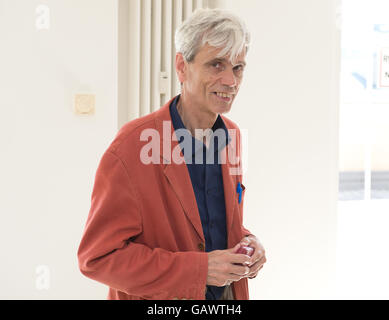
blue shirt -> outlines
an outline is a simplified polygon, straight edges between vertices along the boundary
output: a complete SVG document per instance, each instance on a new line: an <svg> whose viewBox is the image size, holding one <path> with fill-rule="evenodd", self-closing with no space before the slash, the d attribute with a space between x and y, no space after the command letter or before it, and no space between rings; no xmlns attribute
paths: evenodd
<svg viewBox="0 0 389 320"><path fill-rule="evenodd" d="M229 143L230 139L228 135L228 130L219 114L212 128L214 138L212 139L208 150L202 141L195 139L185 127L179 114L177 108L177 104L181 95L178 95L172 102L170 106L170 113L174 129L180 144L190 176L199 212L205 239L205 251L208 252L215 250L223 250L227 248L226 212L221 165L218 160L220 156L220 151ZM220 299L225 287L207 286L206 300L211 300Z"/></svg>

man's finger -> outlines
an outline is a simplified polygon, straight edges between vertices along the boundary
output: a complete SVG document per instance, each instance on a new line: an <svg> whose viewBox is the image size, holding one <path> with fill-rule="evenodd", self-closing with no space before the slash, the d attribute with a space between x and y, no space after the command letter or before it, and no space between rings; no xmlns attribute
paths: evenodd
<svg viewBox="0 0 389 320"><path fill-rule="evenodd" d="M229 271L231 275L232 274L233 274L241 276L241 277L246 276L249 274L250 270L250 268L246 266L238 265L232 265Z"/></svg>
<svg viewBox="0 0 389 320"><path fill-rule="evenodd" d="M254 253L251 257L250 265L251 263L251 265L258 261L259 261L265 257L265 255L264 251L259 248L259 249L254 251Z"/></svg>
<svg viewBox="0 0 389 320"><path fill-rule="evenodd" d="M255 266L257 264L262 264L262 265L266 262L266 258L267 257L263 256L261 258L255 261L251 261L249 265L248 263L248 267L251 268Z"/></svg>
<svg viewBox="0 0 389 320"><path fill-rule="evenodd" d="M247 255L243 254L231 253L229 256L229 261L232 263L242 264L247 265L251 262L251 258Z"/></svg>
<svg viewBox="0 0 389 320"><path fill-rule="evenodd" d="M258 268L259 269L254 272L249 273L247 277L250 279L251 279L255 278L260 270L262 269L263 265L262 265Z"/></svg>

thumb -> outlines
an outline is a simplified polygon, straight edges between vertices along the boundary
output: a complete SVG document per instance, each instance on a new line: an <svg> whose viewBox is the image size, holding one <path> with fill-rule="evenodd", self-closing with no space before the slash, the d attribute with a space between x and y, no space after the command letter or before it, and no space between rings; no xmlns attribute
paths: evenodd
<svg viewBox="0 0 389 320"><path fill-rule="evenodd" d="M240 242L240 245L248 246L251 242L251 241L248 237L244 237Z"/></svg>
<svg viewBox="0 0 389 320"><path fill-rule="evenodd" d="M235 253L241 245L241 243L237 243L233 248L232 248L228 250L232 253Z"/></svg>

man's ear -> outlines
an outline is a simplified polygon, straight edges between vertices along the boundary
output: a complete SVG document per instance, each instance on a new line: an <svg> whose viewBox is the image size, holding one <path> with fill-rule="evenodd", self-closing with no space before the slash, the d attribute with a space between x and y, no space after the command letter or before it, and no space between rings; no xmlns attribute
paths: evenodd
<svg viewBox="0 0 389 320"><path fill-rule="evenodd" d="M186 62L182 54L183 53L176 53L176 55L175 66L178 79L181 84L183 83L186 77L186 73L187 67Z"/></svg>

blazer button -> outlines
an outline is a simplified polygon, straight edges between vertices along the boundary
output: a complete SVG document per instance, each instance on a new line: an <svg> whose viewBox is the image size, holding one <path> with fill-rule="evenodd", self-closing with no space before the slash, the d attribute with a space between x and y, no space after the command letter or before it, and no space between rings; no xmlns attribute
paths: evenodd
<svg viewBox="0 0 389 320"><path fill-rule="evenodd" d="M203 243L199 243L198 245L198 249L201 251L205 251L205 247Z"/></svg>

